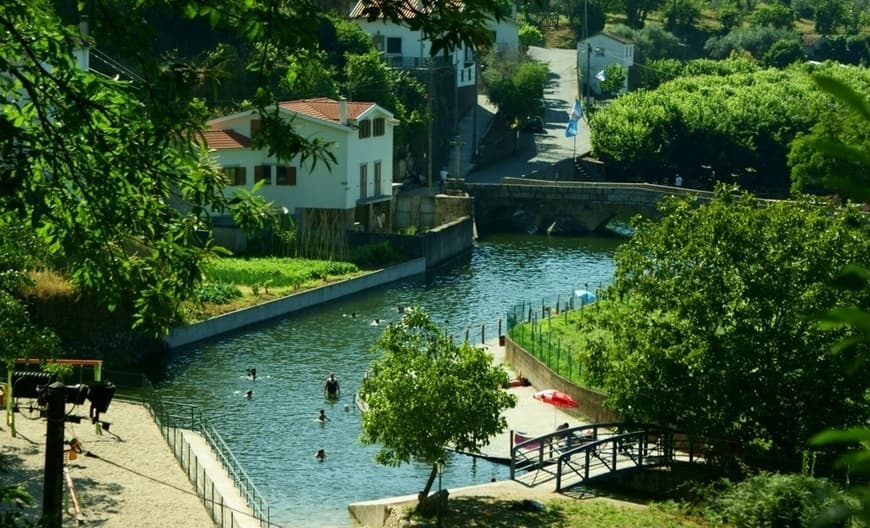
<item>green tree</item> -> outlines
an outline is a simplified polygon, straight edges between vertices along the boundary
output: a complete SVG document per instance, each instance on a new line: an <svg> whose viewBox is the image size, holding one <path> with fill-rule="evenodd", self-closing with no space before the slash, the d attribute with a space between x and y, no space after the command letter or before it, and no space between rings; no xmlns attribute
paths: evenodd
<svg viewBox="0 0 870 528"><path fill-rule="evenodd" d="M543 34L541 32L536 26L525 24L519 28L519 42L522 47L527 48L530 46L543 46L544 42Z"/></svg>
<svg viewBox="0 0 870 528"><path fill-rule="evenodd" d="M427 497L436 476L438 464L445 461L448 448L466 452L478 452L491 436L504 430L507 424L501 412L515 405L515 397L502 389L507 381L507 374L486 352L465 342L457 346L427 314L417 307L410 307L399 322L390 324L372 349L378 356L371 364L371 374L364 382L360 395L367 408L362 414L362 442L381 444L376 456L377 463L394 466L417 460L432 465L432 471L420 496L422 501Z"/></svg>
<svg viewBox="0 0 870 528"><path fill-rule="evenodd" d="M541 116L543 112L543 92L548 71L547 66L541 63L532 61L526 61L506 70L488 69L485 75L490 100L498 107L500 113L507 122L518 124L537 116Z"/></svg>
<svg viewBox="0 0 870 528"><path fill-rule="evenodd" d="M608 64L603 70L604 81L599 80L599 85L603 94L614 94L619 92L623 89L626 76L626 70L619 64Z"/></svg>
<svg viewBox="0 0 870 528"><path fill-rule="evenodd" d="M615 257L617 268L612 297L621 299L619 316L603 314L609 334L591 348L589 366L595 382L606 390L609 404L627 419L667 424L695 433L738 440L748 457L757 449L766 453L757 461L778 469L798 469L810 436L824 427L847 427L865 422L870 414L870 402L865 397L870 381L864 374L846 369L855 356L828 354L830 347L850 332L843 330L822 331L810 322L813 316L829 309L870 303L870 292L842 292L829 283L841 265L870 260L870 238L866 237L860 212L855 207L835 208L814 203L787 201L762 204L750 195L722 185L709 203L693 203L692 198L670 199L662 205L663 220L638 222L633 238L619 249Z"/></svg>
<svg viewBox="0 0 870 528"><path fill-rule="evenodd" d="M600 32L605 28L606 18L606 14L603 6L604 2L593 0L567 0L568 19L578 41L587 38L587 32L589 36L594 35Z"/></svg>
<svg viewBox="0 0 870 528"><path fill-rule="evenodd" d="M208 59L197 63L152 53L157 28L149 23L151 8L208 23L217 34L231 35L253 50L246 68L257 80L249 97L262 118L262 129L252 140L281 160L301 159L303 163L332 163L331 147L319 138L303 137L278 112L279 79L291 79L305 73L302 62L281 60L287 54L318 47L318 32L328 21L312 0L233 0L225 2L190 0L174 3L157 0L94 3L89 10L92 31L120 63L118 80L78 69L72 59L73 47L82 40L76 27L63 25L48 0L15 1L0 4L3 57L0 66L0 210L10 213L1 221L30 227L79 287L101 298L107 308L127 307L139 328L159 336L179 321L179 308L202 278L202 264L213 250L210 213L232 213L241 226L257 230L270 216L269 205L250 198L224 196L225 176L213 167L199 137L209 113L197 94L217 81L212 67L221 66L220 55L205 54ZM404 0L384 0L366 4L366 16L407 23L434 43L434 53L460 44L485 45L491 40L486 23L502 16L498 0L479 0L463 3L439 2L439 17L423 16L427 11L407 12ZM433 1L425 0L416 6L429 10Z"/></svg>
<svg viewBox="0 0 870 528"><path fill-rule="evenodd" d="M665 28L671 31L686 31L692 28L697 22L701 15L703 4L698 0L668 0L663 7L663 13L666 18Z"/></svg>
<svg viewBox="0 0 870 528"><path fill-rule="evenodd" d="M756 27L738 28L721 37L711 37L705 44L705 48L712 59L723 59L730 56L735 52L745 51L751 54L754 58L759 59L769 50L772 45L778 41L796 39L796 32L786 29L766 26L764 27Z"/></svg>
<svg viewBox="0 0 870 528"><path fill-rule="evenodd" d="M802 62L806 60L806 55L800 42L796 39L790 39L775 42L762 57L761 62L768 67L783 68L791 64L798 62Z"/></svg>
<svg viewBox="0 0 870 528"><path fill-rule="evenodd" d="M386 108L392 112L396 111L398 102L393 89L392 81L389 69L376 51L371 51L364 55L347 55L344 77L346 81L344 88L350 100L375 102Z"/></svg>
<svg viewBox="0 0 870 528"><path fill-rule="evenodd" d="M750 22L757 26L766 26L783 29L790 29L794 26L795 15L794 11L790 8L783 5L774 3L770 4L762 3L757 6L750 14Z"/></svg>

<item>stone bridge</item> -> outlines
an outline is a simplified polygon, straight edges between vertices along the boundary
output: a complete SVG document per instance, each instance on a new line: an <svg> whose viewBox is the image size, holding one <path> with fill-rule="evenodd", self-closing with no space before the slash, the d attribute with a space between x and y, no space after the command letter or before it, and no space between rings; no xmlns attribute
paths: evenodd
<svg viewBox="0 0 870 528"><path fill-rule="evenodd" d="M703 200L708 200L713 193L670 186L641 183L593 182L530 180L523 178L505 178L499 183L471 183L457 180L455 186L474 197L474 216L479 232L495 232L516 231L535 232L545 230L549 233L576 233L602 231L611 219L617 216L640 214L654 218L658 216L657 203L666 196L692 194Z"/></svg>

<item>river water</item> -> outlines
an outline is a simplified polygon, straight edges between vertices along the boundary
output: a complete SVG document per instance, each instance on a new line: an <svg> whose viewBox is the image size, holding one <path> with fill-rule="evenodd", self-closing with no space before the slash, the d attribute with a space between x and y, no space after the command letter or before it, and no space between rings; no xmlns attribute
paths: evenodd
<svg viewBox="0 0 870 528"><path fill-rule="evenodd" d="M418 492L424 486L430 467L414 464L393 468L376 465L373 458L377 448L359 444L360 416L352 400L372 357L370 348L388 322L399 318L398 305L420 305L454 337L480 343L481 325L485 325L487 340L496 339L498 322L514 304L560 298L563 304L576 288L597 288L613 279L613 253L623 238L599 237L553 238L514 235L492 237L478 242L472 253L419 278L382 287L173 352L157 386L162 396L201 406L270 505L272 522L287 527L349 527L348 503ZM508 478L507 467L456 454L449 459L439 485L452 488ZM326 402L323 397L323 382L334 371L342 384L339 402ZM319 409L325 409L330 421L321 425L316 419ZM318 449L325 449L327 459L321 463L313 456ZM246 369L256 367L257 381L247 380ZM250 400L243 395L248 388L254 391Z"/></svg>

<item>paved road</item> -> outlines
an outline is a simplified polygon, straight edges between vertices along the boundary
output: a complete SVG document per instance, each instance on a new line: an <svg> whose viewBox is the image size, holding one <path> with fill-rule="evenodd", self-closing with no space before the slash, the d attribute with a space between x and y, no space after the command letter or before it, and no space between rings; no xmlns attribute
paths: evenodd
<svg viewBox="0 0 870 528"><path fill-rule="evenodd" d="M519 176L543 169L558 161L587 153L590 149L587 123L582 119L576 138L565 138L568 117L574 100L579 95L576 71L576 49L551 49L532 47L528 52L532 58L548 64L549 68L548 80L544 92L545 113L544 133L521 132L520 146L517 153L495 164L476 169L470 162L470 149L461 154L461 164L464 177L470 182L493 182L507 176ZM482 137L489 125L494 109L484 96L480 96L477 122L478 138ZM464 142L470 144L473 133L473 120L470 114L460 122L459 128ZM448 165L455 168L455 159Z"/></svg>

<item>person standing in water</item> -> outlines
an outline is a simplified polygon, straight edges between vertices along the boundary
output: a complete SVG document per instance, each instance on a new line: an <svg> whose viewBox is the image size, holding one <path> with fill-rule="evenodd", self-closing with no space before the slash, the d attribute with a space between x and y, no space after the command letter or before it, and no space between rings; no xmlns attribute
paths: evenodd
<svg viewBox="0 0 870 528"><path fill-rule="evenodd" d="M324 390L326 397L334 399L340 397L340 386L338 381L334 373L331 373L327 379L325 383Z"/></svg>

